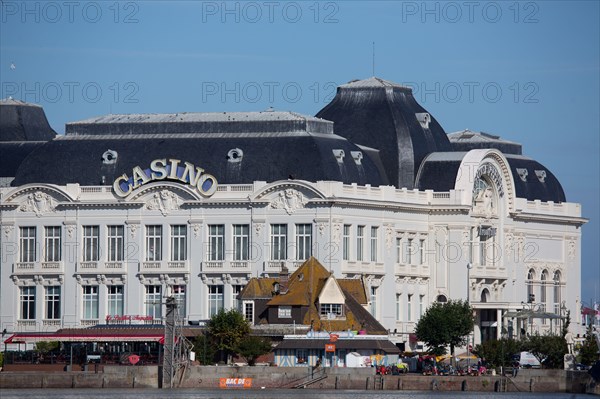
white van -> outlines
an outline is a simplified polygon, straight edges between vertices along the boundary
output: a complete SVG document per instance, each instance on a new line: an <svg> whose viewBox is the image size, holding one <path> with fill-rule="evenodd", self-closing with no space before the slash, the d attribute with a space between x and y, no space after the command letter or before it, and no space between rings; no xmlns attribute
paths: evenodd
<svg viewBox="0 0 600 399"><path fill-rule="evenodd" d="M523 351L513 356L513 360L518 361L521 368L541 368L540 361L530 352Z"/></svg>

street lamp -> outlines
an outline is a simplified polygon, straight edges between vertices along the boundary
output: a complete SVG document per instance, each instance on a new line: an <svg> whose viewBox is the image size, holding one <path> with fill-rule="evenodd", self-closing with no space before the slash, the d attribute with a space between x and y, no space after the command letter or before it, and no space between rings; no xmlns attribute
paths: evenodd
<svg viewBox="0 0 600 399"><path fill-rule="evenodd" d="M467 303L470 309L470 270L471 270L473 266L471 262L468 262L466 266L467 268L467 294L466 299L467 297ZM469 338L467 345L467 367L470 368L470 367L471 345L470 340Z"/></svg>
<svg viewBox="0 0 600 399"><path fill-rule="evenodd" d="M467 268L467 302L470 306L470 270L471 270L473 266L472 263L468 262L466 266Z"/></svg>

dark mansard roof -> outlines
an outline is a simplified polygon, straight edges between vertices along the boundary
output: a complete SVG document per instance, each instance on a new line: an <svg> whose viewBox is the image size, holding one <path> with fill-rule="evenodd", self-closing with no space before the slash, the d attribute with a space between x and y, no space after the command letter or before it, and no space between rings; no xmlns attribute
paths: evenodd
<svg viewBox="0 0 600 399"><path fill-rule="evenodd" d="M13 184L40 183L96 185L109 184L124 173L130 174L133 167L140 166L144 169L155 159L173 158L192 163L216 177L219 183L228 184L250 183L254 181L273 181L292 178L312 181L327 180L376 185L387 184L387 179L378 159L378 152L369 148L362 148L333 133L333 122L289 112L256 112L108 115L67 124L65 136L59 137L33 152L20 167ZM110 150L116 152L116 163L103 162L103 154Z"/></svg>
<svg viewBox="0 0 600 399"><path fill-rule="evenodd" d="M517 197L533 200L565 202L566 198L562 186L553 173L540 163L530 158L521 155L509 154L504 154L509 164L513 177ZM446 152L430 154L423 162L417 178L417 186L420 190L431 189L435 191L448 191L454 188L456 178L462 159L467 152Z"/></svg>
<svg viewBox="0 0 600 399"><path fill-rule="evenodd" d="M399 188L405 187L411 189L415 187L415 178L421 162L429 153L440 151L451 151L451 145L441 125L422 107L416 102L411 88L374 77L364 80L354 81L339 87L334 100L315 115L335 123L335 132L353 142L375 148L380 150L381 158L391 184Z"/></svg>

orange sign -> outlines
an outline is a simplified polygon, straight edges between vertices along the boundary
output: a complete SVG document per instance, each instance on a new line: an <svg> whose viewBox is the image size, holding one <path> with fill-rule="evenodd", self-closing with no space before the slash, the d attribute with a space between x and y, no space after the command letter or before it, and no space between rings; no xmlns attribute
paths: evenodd
<svg viewBox="0 0 600 399"><path fill-rule="evenodd" d="M251 388L252 386L252 378L220 378L219 387L222 388Z"/></svg>
<svg viewBox="0 0 600 399"><path fill-rule="evenodd" d="M330 342L335 342L339 339L339 335L337 334L330 334Z"/></svg>
<svg viewBox="0 0 600 399"><path fill-rule="evenodd" d="M335 352L335 344L326 344L325 347L325 352Z"/></svg>

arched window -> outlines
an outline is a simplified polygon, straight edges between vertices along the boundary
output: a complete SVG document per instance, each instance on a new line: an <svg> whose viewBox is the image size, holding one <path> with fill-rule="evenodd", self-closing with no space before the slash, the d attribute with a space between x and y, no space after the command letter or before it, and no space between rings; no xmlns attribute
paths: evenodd
<svg viewBox="0 0 600 399"><path fill-rule="evenodd" d="M553 286L554 308L554 313L556 314L560 314L561 294L561 274L558 270L554 272L553 278L554 288Z"/></svg>
<svg viewBox="0 0 600 399"><path fill-rule="evenodd" d="M490 294L488 289L486 287L481 293L481 302L483 303L488 302L490 298Z"/></svg>
<svg viewBox="0 0 600 399"><path fill-rule="evenodd" d="M447 299L445 295L438 295L437 300L437 302L443 303L447 302Z"/></svg>
<svg viewBox="0 0 600 399"><path fill-rule="evenodd" d="M535 278L535 271L531 268L528 272L526 284L527 288L527 301L530 302L534 302L535 298L533 288L533 281Z"/></svg>

